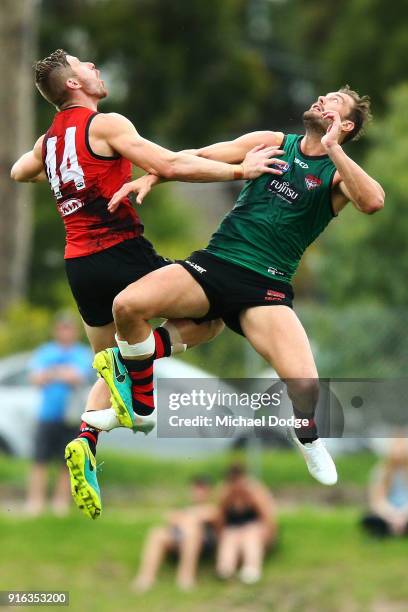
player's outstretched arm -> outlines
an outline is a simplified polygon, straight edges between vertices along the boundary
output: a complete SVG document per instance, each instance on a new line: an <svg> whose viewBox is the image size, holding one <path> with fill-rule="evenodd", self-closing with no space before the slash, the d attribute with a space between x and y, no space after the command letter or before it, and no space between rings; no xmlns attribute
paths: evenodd
<svg viewBox="0 0 408 612"><path fill-rule="evenodd" d="M200 149L191 149L182 151L177 155L186 154L231 164L236 163L242 163L246 156L255 148L265 146L265 149L269 149L272 155L280 155L285 152L279 148L283 141L284 134L280 132L262 131L257 131L242 136L230 142L222 142ZM136 202L141 205L143 200L153 187L163 181L162 175L152 173L125 184L119 191L115 193L108 205L109 212L114 212L117 208L122 200L132 192L136 194ZM280 174L277 170L270 169L269 171L273 173ZM274 164L278 160L274 160Z"/></svg>
<svg viewBox="0 0 408 612"><path fill-rule="evenodd" d="M45 181L47 177L44 170L42 158L42 145L44 136L41 136L35 144L32 150L22 155L14 164L11 170L10 175L12 179L18 182L36 182Z"/></svg>
<svg viewBox="0 0 408 612"><path fill-rule="evenodd" d="M276 154L282 154L278 152L283 142L284 136L283 132L263 131L257 131L245 134L231 141L220 142L201 148L184 151L207 159L229 163L241 163L249 151L255 147L262 144L268 147L277 147Z"/></svg>
<svg viewBox="0 0 408 612"><path fill-rule="evenodd" d="M201 182L226 181L249 178L256 178L264 173L277 173L276 169L270 167L277 162L272 158L275 151L275 147L258 147L247 154L242 164L231 164L209 160L181 152L177 153L169 150L145 139L140 136L130 121L120 115L115 114L101 115L94 119L92 129L94 137L102 139L115 151L149 173L172 180L179 180L191 182Z"/></svg>

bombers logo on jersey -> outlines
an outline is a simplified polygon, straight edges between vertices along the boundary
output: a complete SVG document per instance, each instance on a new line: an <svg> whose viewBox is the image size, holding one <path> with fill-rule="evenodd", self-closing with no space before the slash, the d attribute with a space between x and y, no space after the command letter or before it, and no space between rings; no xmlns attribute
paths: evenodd
<svg viewBox="0 0 408 612"><path fill-rule="evenodd" d="M84 202L78 199L69 199L57 205L60 215L63 217L70 215L78 210L86 204Z"/></svg>
<svg viewBox="0 0 408 612"><path fill-rule="evenodd" d="M286 162L282 163L278 163L280 164L274 163L276 164L271 164L271 168L281 171L282 174L287 172L288 171L290 167L290 163Z"/></svg>
<svg viewBox="0 0 408 612"><path fill-rule="evenodd" d="M320 186L322 183L321 179L318 178L313 175L309 174L305 176L305 181L307 189L310 190L314 189Z"/></svg>

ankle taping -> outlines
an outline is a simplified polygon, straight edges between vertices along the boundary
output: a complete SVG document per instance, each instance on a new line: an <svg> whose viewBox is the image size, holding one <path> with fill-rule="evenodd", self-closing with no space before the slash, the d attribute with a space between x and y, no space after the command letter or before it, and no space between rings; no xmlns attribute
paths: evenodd
<svg viewBox="0 0 408 612"><path fill-rule="evenodd" d="M118 338L117 334L115 334L115 338L121 354L125 359L134 357L145 358L150 356L154 353L155 349L155 340L154 335L152 329L149 335L144 341L137 343L133 344L129 344L126 340L122 340Z"/></svg>

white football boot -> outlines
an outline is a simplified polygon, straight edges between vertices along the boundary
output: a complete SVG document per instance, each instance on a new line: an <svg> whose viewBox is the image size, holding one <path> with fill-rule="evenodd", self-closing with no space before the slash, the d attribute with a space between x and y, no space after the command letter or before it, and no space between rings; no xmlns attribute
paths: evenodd
<svg viewBox="0 0 408 612"><path fill-rule="evenodd" d="M91 411L84 412L81 416L82 420L92 427L102 431L110 431L115 428L122 427L113 408ZM135 415L136 422L133 428L134 433L141 431L146 435L155 428L155 420L150 417L145 416Z"/></svg>
<svg viewBox="0 0 408 612"><path fill-rule="evenodd" d="M333 460L330 455L321 439L318 439L312 442L303 444L299 441L293 428L288 428L289 434L292 441L299 449L303 455L309 472L316 480L322 484L329 486L336 484L338 479L336 467Z"/></svg>

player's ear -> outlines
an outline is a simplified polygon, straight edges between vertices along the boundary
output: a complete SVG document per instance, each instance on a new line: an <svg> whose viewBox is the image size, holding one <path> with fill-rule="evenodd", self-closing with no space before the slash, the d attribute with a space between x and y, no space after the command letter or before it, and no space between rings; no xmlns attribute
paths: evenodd
<svg viewBox="0 0 408 612"><path fill-rule="evenodd" d="M354 129L355 125L354 122L348 119L344 119L341 124L342 126L342 131L346 132L350 132Z"/></svg>
<svg viewBox="0 0 408 612"><path fill-rule="evenodd" d="M74 77L71 77L67 79L66 84L67 88L70 89L79 89L81 86L80 82Z"/></svg>

